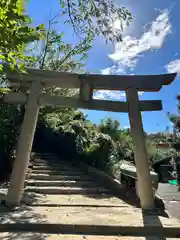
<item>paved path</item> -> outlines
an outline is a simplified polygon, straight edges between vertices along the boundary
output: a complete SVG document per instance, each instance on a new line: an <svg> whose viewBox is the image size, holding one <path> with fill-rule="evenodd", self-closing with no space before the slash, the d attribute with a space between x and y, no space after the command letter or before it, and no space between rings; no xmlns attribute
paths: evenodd
<svg viewBox="0 0 180 240"><path fill-rule="evenodd" d="M179 219L180 219L180 192L178 191L177 190L176 186L165 183L161 183L160 185L159 183L158 193L163 200L164 200L166 204L166 208L167 208L171 216L175 217Z"/></svg>
<svg viewBox="0 0 180 240"><path fill-rule="evenodd" d="M179 220L142 212L141 209L128 204L120 198L114 197L109 190L99 184L97 179L93 179L88 175L84 173L79 169L66 162L64 162L50 155L36 155L36 159L26 185L26 189L24 199L26 205L22 205L20 209L16 211L8 212L5 206L0 209L0 229L0 239L7 240L18 240L22 239L33 240L81 240L85 239L90 240L143 240L165 240L164 233L165 232L175 236L172 232L176 228L180 236L180 222ZM153 236L158 234L162 235L158 237Z"/></svg>

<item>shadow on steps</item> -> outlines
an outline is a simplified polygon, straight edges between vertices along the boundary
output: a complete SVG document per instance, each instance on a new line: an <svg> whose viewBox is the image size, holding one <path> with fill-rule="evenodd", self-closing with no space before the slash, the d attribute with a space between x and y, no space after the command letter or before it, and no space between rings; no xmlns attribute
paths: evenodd
<svg viewBox="0 0 180 240"><path fill-rule="evenodd" d="M124 208L127 206L113 205L107 204L103 205L97 204L73 204L75 203L67 204L59 204L43 203L31 203L27 204L29 203L25 204L28 206L39 207L57 207L61 208L64 207L68 208L69 206L69 208L76 207L81 207L96 208Z"/></svg>
<svg viewBox="0 0 180 240"><path fill-rule="evenodd" d="M21 223L23 224L17 223L12 223L10 224L0 224L0 232L8 232L12 233L21 232L30 232L50 234L68 234L66 235L73 234L89 235L110 236L131 236L146 237L146 239L151 236L162 237L159 239L165 239L165 237L172 238L178 237L180 234L180 228L172 228L166 227L162 228L162 225L150 226L135 226L101 225L90 225L62 224L58 224L40 223L42 224L36 223Z"/></svg>

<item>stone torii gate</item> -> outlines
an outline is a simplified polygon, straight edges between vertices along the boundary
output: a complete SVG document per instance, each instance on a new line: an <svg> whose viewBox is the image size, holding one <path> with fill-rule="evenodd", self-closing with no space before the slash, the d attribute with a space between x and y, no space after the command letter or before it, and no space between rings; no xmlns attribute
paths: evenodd
<svg viewBox="0 0 180 240"><path fill-rule="evenodd" d="M21 128L20 137L18 142L17 153L12 172L10 183L6 200L6 204L10 206L19 205L24 191L24 183L34 136L40 105L46 105L64 107L82 108L86 109L110 111L115 112L127 112L129 116L133 145L137 174L139 194L141 205L143 209L154 209L154 197L151 180L147 154L141 115L141 111L155 111L162 110L162 102L159 100L139 101L138 95L138 91L153 92L157 92L161 89L163 85L169 85L175 78L177 74L152 75L128 76L84 74L77 74L34 69L27 69L27 74L19 73L18 71L10 72L7 71L7 77L12 86L18 86L23 87L29 90L27 94L20 92L10 92L4 95L4 102L16 104L26 104L26 109L23 122ZM126 92L127 102L120 102L100 100L93 99L93 90L123 90ZM79 98L74 98L70 97L43 95L42 92L43 88L51 85L62 88L79 88Z"/></svg>

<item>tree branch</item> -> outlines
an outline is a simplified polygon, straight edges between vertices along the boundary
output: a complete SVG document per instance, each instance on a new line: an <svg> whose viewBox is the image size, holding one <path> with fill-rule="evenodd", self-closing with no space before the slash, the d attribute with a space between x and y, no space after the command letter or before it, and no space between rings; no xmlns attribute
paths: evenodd
<svg viewBox="0 0 180 240"><path fill-rule="evenodd" d="M71 11L71 9L70 0L67 0L68 12L69 17L72 25L73 27L73 29L76 35L79 37L77 32L76 27L72 18Z"/></svg>
<svg viewBox="0 0 180 240"><path fill-rule="evenodd" d="M42 59L42 61L39 68L42 69L44 68L45 62L46 57L48 48L49 40L49 36L51 28L51 26L54 19L55 21L55 19L58 15L57 13L52 19L51 16L51 12L50 14L50 18L48 22L48 29L45 42L46 42L45 45L44 51Z"/></svg>
<svg viewBox="0 0 180 240"><path fill-rule="evenodd" d="M39 68L42 69L44 68L46 56L47 54L48 45L49 41L49 37L51 26L51 20L49 20L48 29L46 37L45 46L43 55L41 63Z"/></svg>

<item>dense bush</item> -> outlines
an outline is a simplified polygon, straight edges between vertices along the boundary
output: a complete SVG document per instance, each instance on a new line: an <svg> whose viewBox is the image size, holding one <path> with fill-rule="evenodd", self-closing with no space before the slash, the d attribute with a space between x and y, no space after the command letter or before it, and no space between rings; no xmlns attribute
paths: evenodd
<svg viewBox="0 0 180 240"><path fill-rule="evenodd" d="M84 156L85 154L85 158L83 159L87 159L87 163L92 166L105 171L113 175L115 175L116 171L116 166L120 161L118 154L116 145L114 141L112 140L110 136L101 133L97 133L93 140L93 141L86 150Z"/></svg>
<svg viewBox="0 0 180 240"><path fill-rule="evenodd" d="M54 123L53 125L47 113L46 117L38 126L35 136L33 148L40 151L50 151L55 153L59 155L65 159L69 161L74 160L83 162L97 168L105 171L111 174L115 175L117 166L120 161L120 155L123 156L123 153L116 142L112 140L111 136L99 132L98 128L94 126L91 122L87 121L85 117L82 112L74 110L75 111L71 111L64 113L64 121L58 124L58 127L54 128ZM56 116L52 119L56 119L58 117Z"/></svg>
<svg viewBox="0 0 180 240"><path fill-rule="evenodd" d="M12 160L13 150L15 149L17 140L19 133L20 113L20 109L15 105L5 104L7 105L1 104L0 105L0 125L1 123L0 132L0 180L2 180L8 176L11 171L12 165Z"/></svg>

